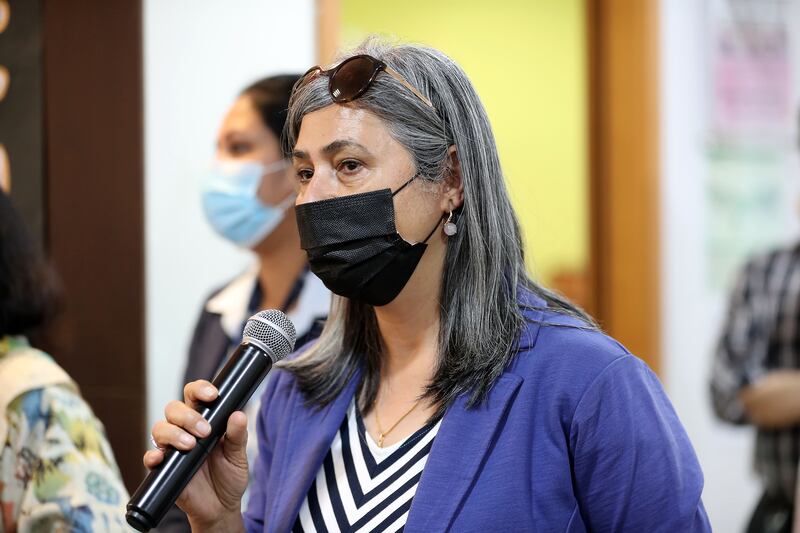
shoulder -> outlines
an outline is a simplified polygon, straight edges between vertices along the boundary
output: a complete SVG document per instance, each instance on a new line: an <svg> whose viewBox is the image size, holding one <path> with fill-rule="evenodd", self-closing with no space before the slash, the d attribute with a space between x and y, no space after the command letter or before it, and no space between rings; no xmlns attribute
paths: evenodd
<svg viewBox="0 0 800 533"><path fill-rule="evenodd" d="M791 259L791 258L796 257L800 254L800 243L796 243L794 244L776 247L757 253L750 257L745 263L745 267L754 267L767 265L776 261Z"/></svg>
<svg viewBox="0 0 800 533"><path fill-rule="evenodd" d="M758 253L752 256L745 261L740 268L739 273L739 278L749 284L759 282L766 283L766 281L776 275L780 276L785 275L790 265L794 264L796 269L800 265L800 261L796 260L800 257L800 243L795 245L779 247Z"/></svg>
<svg viewBox="0 0 800 533"><path fill-rule="evenodd" d="M45 442L70 455L79 455L94 456L104 464L117 469L105 435L104 427L89 405L74 387L63 384L53 384L30 390L19 396L9 405L9 413L15 413L18 418L17 422L25 426L29 431L35 430L44 434Z"/></svg>
<svg viewBox="0 0 800 533"><path fill-rule="evenodd" d="M33 529L57 529L57 525L69 524L70 530L123 530L125 522L125 506L128 496L102 425L86 402L75 389L58 384L30 391L17 398L8 411L15 414L13 425L20 438L16 444L19 459L17 467L23 470L35 468L37 473L26 477L31 485L18 487L29 494L21 503L21 520L36 520Z"/></svg>
<svg viewBox="0 0 800 533"><path fill-rule="evenodd" d="M203 310L214 313L219 314L218 308L223 308L232 304L231 299L237 303L244 298L244 304L252 291L258 272L258 264L254 264L222 284L214 287L207 295L203 302Z"/></svg>
<svg viewBox="0 0 800 533"><path fill-rule="evenodd" d="M95 416L87 402L81 396L78 387L66 372L46 353L33 348L13 352L0 364L0 396L5 402L8 412L17 415L28 427L38 426L49 432L49 428L61 426L71 439L77 436L75 424L89 425L91 429L79 431L78 433L94 432L103 433L102 425ZM89 446L92 442L82 441L78 444Z"/></svg>
<svg viewBox="0 0 800 533"><path fill-rule="evenodd" d="M0 360L0 404L4 407L17 407L29 404L36 399L46 401L47 397L42 392L58 386L64 390L73 393L77 391L77 386L63 369L45 352L26 346L12 351Z"/></svg>
<svg viewBox="0 0 800 533"><path fill-rule="evenodd" d="M283 382L287 384L291 383L295 381L295 374L283 367L280 363L286 363L294 361L313 349L320 341L319 336L305 341L291 353L284 358L273 371L275 374L274 379L269 383L276 382Z"/></svg>
<svg viewBox="0 0 800 533"><path fill-rule="evenodd" d="M520 350L506 372L522 377L519 394L535 398L538 403L550 406L562 426L575 440L579 434L613 438L613 428L650 427L652 435L675 434L685 441L683 447L691 450L676 414L658 378L645 362L632 354L619 342L597 329L590 328L579 319L561 314L542 307L534 313L526 313L528 323L521 336ZM637 431L637 442L656 444L646 431ZM586 429L590 428L605 427L610 433Z"/></svg>
<svg viewBox="0 0 800 533"><path fill-rule="evenodd" d="M519 349L507 371L518 375L527 381L538 385L542 382L562 384L577 392L584 389L609 366L621 359L636 359L623 345L597 328L590 325L578 318L561 313L541 305L527 309L523 312L526 322L519 338Z"/></svg>
<svg viewBox="0 0 800 533"><path fill-rule="evenodd" d="M195 324L194 335L201 334L213 324L219 324L222 316L226 308L239 305L238 302L231 302L231 300L242 299L240 296L234 297L229 296L232 287L236 287L239 275L222 285L216 286L203 298ZM232 292L243 292L241 290Z"/></svg>
<svg viewBox="0 0 800 533"><path fill-rule="evenodd" d="M118 468L103 425L84 398L73 388L58 385L45 387L41 391L41 405L44 411L48 413L47 442L58 448L59 452L73 464L71 468L91 471L105 479L113 479L115 485L119 485L119 475ZM77 467L82 461L85 466Z"/></svg>
<svg viewBox="0 0 800 533"><path fill-rule="evenodd" d="M283 411L289 403L294 394L300 394L294 373L279 365L271 369L269 380L262 396L261 405L261 415L263 415L268 411L272 413L278 413ZM283 361L293 361L315 346L320 339L316 338L307 342L286 357Z"/></svg>
<svg viewBox="0 0 800 533"><path fill-rule="evenodd" d="M594 416L596 408L608 407L607 415L626 417L625 411L611 407L629 401L634 403L649 398L658 398L652 405L671 409L658 379L646 364L615 339L577 318L549 309L542 300L535 305L529 306L523 311L527 322L519 338L519 349L505 373L521 377L519 395L537 404L552 405L552 414L564 430L569 431L580 418Z"/></svg>

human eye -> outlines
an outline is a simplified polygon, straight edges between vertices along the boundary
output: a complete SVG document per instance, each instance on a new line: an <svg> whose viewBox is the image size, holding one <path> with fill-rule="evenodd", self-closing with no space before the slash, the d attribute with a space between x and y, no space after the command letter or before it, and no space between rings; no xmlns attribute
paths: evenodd
<svg viewBox="0 0 800 533"><path fill-rule="evenodd" d="M347 175L353 175L359 172L363 168L363 164L359 161L355 159L345 159L340 162L337 166L337 172Z"/></svg>
<svg viewBox="0 0 800 533"><path fill-rule="evenodd" d="M250 153L253 149L252 145L249 142L235 141L229 144L228 151L232 156L241 156Z"/></svg>
<svg viewBox="0 0 800 533"><path fill-rule="evenodd" d="M312 178L314 173L313 169L307 168L301 168L296 171L297 180L301 183L307 183Z"/></svg>

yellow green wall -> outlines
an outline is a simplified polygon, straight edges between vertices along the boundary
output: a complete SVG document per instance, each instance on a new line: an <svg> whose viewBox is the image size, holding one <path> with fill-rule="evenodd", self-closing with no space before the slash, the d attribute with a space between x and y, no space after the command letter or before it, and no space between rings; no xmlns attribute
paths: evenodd
<svg viewBox="0 0 800 533"><path fill-rule="evenodd" d="M583 0L444 0L408 0L393 2L374 0L341 0L342 41L345 48L352 47L369 34L378 33L438 48L456 60L471 78L486 107L494 129L507 182L526 236L529 267L541 279L548 283L554 274L562 270L577 271L584 269L588 260L588 205L584 4Z"/></svg>

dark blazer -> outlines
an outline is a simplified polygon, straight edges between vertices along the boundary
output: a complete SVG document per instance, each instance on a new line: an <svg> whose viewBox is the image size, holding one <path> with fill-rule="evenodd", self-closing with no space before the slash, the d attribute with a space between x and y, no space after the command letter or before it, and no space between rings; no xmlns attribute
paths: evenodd
<svg viewBox="0 0 800 533"><path fill-rule="evenodd" d="M646 365L614 340L596 331L583 330L577 321L546 310L525 311L528 324L521 336L517 356L491 389L484 403L468 409L463 395L447 409L421 477L405 526L405 532L476 531L537 531L580 532L590 531L675 532L711 531L701 499L703 476L691 444L657 378ZM247 532L290 532L299 510L357 390L361 372L352 377L337 399L325 407L308 406L291 373L278 371L269 384L263 396L258 424L259 455L248 509L244 516ZM525 304L542 308L545 302L527 294Z"/></svg>
<svg viewBox="0 0 800 533"><path fill-rule="evenodd" d="M211 379L219 369L230 348L232 340L225 332L222 327L219 314L207 311L205 304L219 292L219 290L211 294L204 304L193 333L190 345L183 383L187 383L200 379ZM318 337L323 327L325 316L321 314L308 331L298 332L296 346L301 346Z"/></svg>

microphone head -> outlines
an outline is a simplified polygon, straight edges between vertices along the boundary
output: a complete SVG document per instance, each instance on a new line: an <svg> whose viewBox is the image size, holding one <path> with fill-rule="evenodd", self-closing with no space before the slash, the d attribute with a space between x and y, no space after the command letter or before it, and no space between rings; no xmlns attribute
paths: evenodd
<svg viewBox="0 0 800 533"><path fill-rule="evenodd" d="M251 339L260 343L271 349L275 358L273 362L280 361L293 351L296 340L296 332L293 324L284 313L278 310L263 310L249 318L243 330L243 340Z"/></svg>

